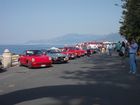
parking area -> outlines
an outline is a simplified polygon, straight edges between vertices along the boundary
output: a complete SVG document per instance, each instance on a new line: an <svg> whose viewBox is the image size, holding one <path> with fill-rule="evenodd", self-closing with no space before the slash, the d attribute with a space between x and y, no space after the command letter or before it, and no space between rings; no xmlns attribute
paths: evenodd
<svg viewBox="0 0 140 105"><path fill-rule="evenodd" d="M140 98L140 77L139 72L135 75L128 74L129 68L128 70L127 58L122 65L121 58L114 54L110 56L103 54L96 54L89 57L85 56L74 60L72 60L68 63L62 64L56 64L52 67L32 69L29 69L25 67L20 67L18 66L9 68L8 70L0 73L0 104L3 105L140 105L139 96Z"/></svg>

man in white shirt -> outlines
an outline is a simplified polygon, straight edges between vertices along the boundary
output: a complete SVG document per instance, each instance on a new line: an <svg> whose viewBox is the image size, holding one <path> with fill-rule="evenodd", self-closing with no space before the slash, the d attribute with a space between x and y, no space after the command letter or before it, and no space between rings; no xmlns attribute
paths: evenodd
<svg viewBox="0 0 140 105"><path fill-rule="evenodd" d="M112 48L113 50L112 44L109 44L108 47L108 51L110 56L112 56Z"/></svg>
<svg viewBox="0 0 140 105"><path fill-rule="evenodd" d="M136 72L136 68L137 70L136 65L136 55L138 47L138 44L134 41L136 40L132 39L129 46L129 54L130 68L130 73L135 74Z"/></svg>

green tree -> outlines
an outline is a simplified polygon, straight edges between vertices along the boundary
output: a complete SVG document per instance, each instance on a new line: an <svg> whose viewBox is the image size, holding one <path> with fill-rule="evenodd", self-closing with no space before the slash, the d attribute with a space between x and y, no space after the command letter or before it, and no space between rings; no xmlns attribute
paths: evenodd
<svg viewBox="0 0 140 105"><path fill-rule="evenodd" d="M140 0L121 0L123 3L122 7L123 9L122 16L122 20L120 21L121 25L120 30L120 34L126 38L127 39L131 38L135 38L137 41L138 42L140 43Z"/></svg>

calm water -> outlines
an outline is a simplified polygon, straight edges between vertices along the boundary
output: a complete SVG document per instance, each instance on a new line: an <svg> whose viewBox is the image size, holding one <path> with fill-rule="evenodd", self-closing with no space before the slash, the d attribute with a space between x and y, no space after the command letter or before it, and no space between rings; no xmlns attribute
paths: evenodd
<svg viewBox="0 0 140 105"><path fill-rule="evenodd" d="M0 55L3 53L4 49L9 49L10 51L10 52L18 54L22 54L24 52L22 51L29 50L33 50L46 49L53 47L63 47L63 45L0 45Z"/></svg>

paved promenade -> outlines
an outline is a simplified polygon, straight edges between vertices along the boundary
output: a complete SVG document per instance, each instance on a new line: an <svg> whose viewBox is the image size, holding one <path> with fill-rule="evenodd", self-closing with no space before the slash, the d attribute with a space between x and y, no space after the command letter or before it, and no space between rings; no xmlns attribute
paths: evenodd
<svg viewBox="0 0 140 105"><path fill-rule="evenodd" d="M29 69L25 67L14 67L10 68L6 71L0 73L0 105L140 105L140 72L138 71L136 75L129 74L128 60L127 57L124 61L119 57L115 54L112 56L96 54L89 57L82 57L75 60L71 60L68 64L56 64L52 67L48 68L33 69ZM139 66L140 62L138 62L138 67Z"/></svg>

